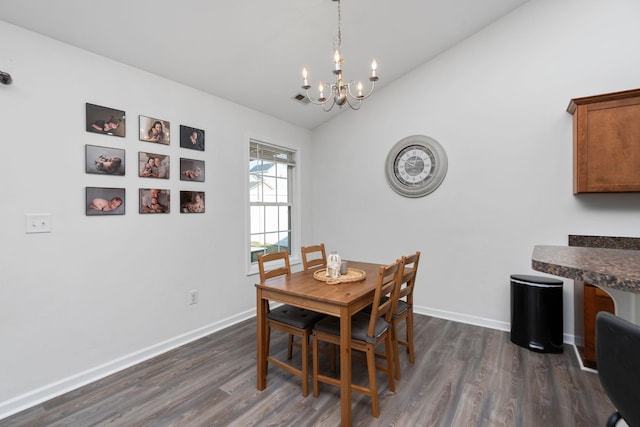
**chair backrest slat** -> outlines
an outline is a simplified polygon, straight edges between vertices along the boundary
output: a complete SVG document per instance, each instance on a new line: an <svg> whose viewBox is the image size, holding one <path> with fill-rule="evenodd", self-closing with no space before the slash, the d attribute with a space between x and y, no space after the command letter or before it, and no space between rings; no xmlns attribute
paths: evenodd
<svg viewBox="0 0 640 427"><path fill-rule="evenodd" d="M291 272L288 251L285 249L284 251L266 254L262 254L258 256L258 261L261 283L268 279L282 275L286 275L290 276ZM281 261L284 265L271 269L267 269L271 263L279 265Z"/></svg>
<svg viewBox="0 0 640 427"><path fill-rule="evenodd" d="M413 294L420 257L420 253L418 250L415 254L408 256L403 256L400 262L400 270L399 277L400 275L397 294L397 299L401 299L406 297L406 302L411 305L413 304Z"/></svg>
<svg viewBox="0 0 640 427"><path fill-rule="evenodd" d="M324 243L305 247L301 247L302 258L304 271L311 268L326 265L326 255ZM311 254L313 257L309 258Z"/></svg>
<svg viewBox="0 0 640 427"><path fill-rule="evenodd" d="M375 332L376 318L384 316L385 321L390 322L393 314L395 313L397 304L397 298L394 298L396 288L397 288L399 277L399 267L400 263L397 260L396 263L380 267L372 307L367 335L372 338Z"/></svg>

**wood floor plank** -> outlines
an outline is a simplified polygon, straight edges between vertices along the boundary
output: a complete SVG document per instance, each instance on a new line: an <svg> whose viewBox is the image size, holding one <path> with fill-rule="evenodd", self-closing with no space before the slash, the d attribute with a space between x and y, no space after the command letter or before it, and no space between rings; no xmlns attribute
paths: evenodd
<svg viewBox="0 0 640 427"><path fill-rule="evenodd" d="M411 365L402 346L400 355L402 379L396 383L396 393L389 392L386 376L380 372L378 378L381 417L372 417L370 398L353 393L353 420L355 426L534 427L541 425L590 427L604 424L613 407L603 390L595 373L581 371L572 349L567 345L563 354L547 354L535 353L511 343L508 333L415 314L416 362ZM338 387L322 384L320 396L302 398L299 378L272 366L268 367L267 388L260 392L256 388L255 349L255 319L250 319L31 408L0 421L1 427L172 426L259 426L332 427L340 425L340 399ZM272 335L272 354L286 358L286 336L275 331ZM367 382L366 367L355 362L353 370L355 380ZM329 371L327 356L321 354L321 369ZM297 349L293 362L299 363L301 355Z"/></svg>

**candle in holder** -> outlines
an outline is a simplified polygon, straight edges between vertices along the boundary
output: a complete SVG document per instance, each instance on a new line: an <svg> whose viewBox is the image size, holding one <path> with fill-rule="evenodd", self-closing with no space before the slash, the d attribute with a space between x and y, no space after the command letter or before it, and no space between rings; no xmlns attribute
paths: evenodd
<svg viewBox="0 0 640 427"><path fill-rule="evenodd" d="M347 261L341 261L340 270L340 274L342 275L346 275L348 271L347 265Z"/></svg>
<svg viewBox="0 0 640 427"><path fill-rule="evenodd" d="M340 52L337 50L336 49L334 56L335 68L334 73L337 72L341 71L341 59Z"/></svg>

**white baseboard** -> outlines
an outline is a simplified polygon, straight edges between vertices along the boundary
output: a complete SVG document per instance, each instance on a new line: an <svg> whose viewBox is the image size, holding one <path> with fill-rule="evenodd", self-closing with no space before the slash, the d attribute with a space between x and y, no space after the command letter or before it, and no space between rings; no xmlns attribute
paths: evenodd
<svg viewBox="0 0 640 427"><path fill-rule="evenodd" d="M444 319L491 329L510 332L511 326L509 322L500 321L458 313L448 311L440 310L422 306L415 306L414 311L415 313ZM564 333L563 338L564 343L573 345L575 340L575 336L570 334Z"/></svg>
<svg viewBox="0 0 640 427"><path fill-rule="evenodd" d="M590 368L585 366L583 362L582 357L576 345L574 344L571 346L573 347L576 358L580 366L581 370L597 374L597 370Z"/></svg>
<svg viewBox="0 0 640 427"><path fill-rule="evenodd" d="M77 374L49 384L0 403L0 420L41 403L122 370L142 362L237 323L255 316L255 308L247 311L159 343Z"/></svg>

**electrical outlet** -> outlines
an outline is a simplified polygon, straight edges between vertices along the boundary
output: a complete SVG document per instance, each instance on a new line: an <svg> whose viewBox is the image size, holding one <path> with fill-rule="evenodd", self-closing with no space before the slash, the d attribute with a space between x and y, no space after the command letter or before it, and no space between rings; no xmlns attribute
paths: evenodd
<svg viewBox="0 0 640 427"><path fill-rule="evenodd" d="M38 233L52 233L52 228L51 224L52 220L52 214L25 214L25 230L27 234Z"/></svg>
<svg viewBox="0 0 640 427"><path fill-rule="evenodd" d="M196 290L190 290L188 294L188 304L190 305L194 305L198 303L198 291Z"/></svg>

